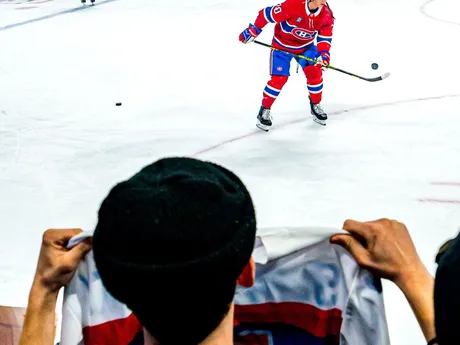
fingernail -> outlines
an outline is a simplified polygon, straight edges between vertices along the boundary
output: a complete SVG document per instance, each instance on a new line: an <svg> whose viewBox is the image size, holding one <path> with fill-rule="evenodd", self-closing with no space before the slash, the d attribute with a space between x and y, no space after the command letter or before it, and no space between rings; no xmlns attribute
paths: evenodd
<svg viewBox="0 0 460 345"><path fill-rule="evenodd" d="M339 242L340 241L340 237L338 236L332 236L330 240L330 242L335 243Z"/></svg>

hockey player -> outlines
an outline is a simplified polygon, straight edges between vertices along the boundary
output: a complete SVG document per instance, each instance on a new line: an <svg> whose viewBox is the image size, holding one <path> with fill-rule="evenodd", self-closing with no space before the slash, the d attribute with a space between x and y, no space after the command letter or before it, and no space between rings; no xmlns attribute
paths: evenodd
<svg viewBox="0 0 460 345"><path fill-rule="evenodd" d="M266 7L260 11L254 23L249 25L239 36L239 40L244 43L250 43L261 33L263 28L269 23L276 23L272 45L276 48L292 53L302 55L316 60L316 63L301 59L295 58L302 68L307 80L311 112L314 121L322 125L326 125L327 115L320 106L322 97L323 81L322 75L323 67L329 65L330 59L330 51L334 21L332 12L327 4L327 0L288 0L278 5ZM272 124L271 107L290 76L290 64L293 56L273 49L270 56L270 73L271 77L264 90L262 104L257 119L257 128L268 132Z"/></svg>

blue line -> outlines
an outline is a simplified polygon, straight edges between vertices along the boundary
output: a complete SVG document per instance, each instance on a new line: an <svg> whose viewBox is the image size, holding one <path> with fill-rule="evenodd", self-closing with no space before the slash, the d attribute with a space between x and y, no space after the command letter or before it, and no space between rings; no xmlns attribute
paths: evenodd
<svg viewBox="0 0 460 345"><path fill-rule="evenodd" d="M70 9L55 13L36 18L25 21L12 24L4 26L0 26L0 31L3 31L25 25L41 21L62 15L70 13L74 13L88 8L102 5L108 3L113 2L118 0L105 0L96 3L92 6L88 5L89 6L83 5L80 7ZM89 1L91 0L86 0Z"/></svg>

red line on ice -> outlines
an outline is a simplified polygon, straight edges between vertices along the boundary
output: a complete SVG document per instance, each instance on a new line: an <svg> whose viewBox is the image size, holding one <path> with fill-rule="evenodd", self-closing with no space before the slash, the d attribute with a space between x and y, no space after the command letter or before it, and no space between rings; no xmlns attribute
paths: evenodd
<svg viewBox="0 0 460 345"><path fill-rule="evenodd" d="M452 186L459 186L460 188L460 182L433 182L430 184L435 185Z"/></svg>
<svg viewBox="0 0 460 345"><path fill-rule="evenodd" d="M409 99L405 100L400 100L378 104L366 105L342 110L330 113L329 115L339 115L345 113L381 107L415 102L432 100L450 98L455 98L460 97L460 94L453 94L449 95L445 95L426 97ZM250 132L236 137L234 137L226 140L211 146L203 149L193 154L192 157L195 157L199 155L219 148L225 145L244 139L257 135L268 135L270 134L259 130L254 130ZM311 121L311 118L309 116L305 116L299 119L290 121L283 124L272 127L271 131L284 128L292 125L307 121Z"/></svg>
<svg viewBox="0 0 460 345"><path fill-rule="evenodd" d="M18 1L12 2L0 2L0 5L23 5L28 4L26 5L35 4L39 4L49 2L54 0L38 0L36 1L32 1L22 2Z"/></svg>
<svg viewBox="0 0 460 345"><path fill-rule="evenodd" d="M420 199L417 201L424 202L438 203L453 204L460 204L460 200L455 200L437 199L426 198L424 199Z"/></svg>

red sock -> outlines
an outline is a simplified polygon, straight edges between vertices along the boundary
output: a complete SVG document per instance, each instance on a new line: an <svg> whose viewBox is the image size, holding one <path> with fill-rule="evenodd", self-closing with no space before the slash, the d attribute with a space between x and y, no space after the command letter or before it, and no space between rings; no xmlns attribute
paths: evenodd
<svg viewBox="0 0 460 345"><path fill-rule="evenodd" d="M311 66L306 66L303 70L307 79L307 86L312 103L317 104L321 102L323 85L322 70L319 65L313 65Z"/></svg>
<svg viewBox="0 0 460 345"><path fill-rule="evenodd" d="M266 108L270 109L276 99L280 93L283 87L287 81L288 80L288 76L284 76L272 75L265 88L263 94L262 106Z"/></svg>

